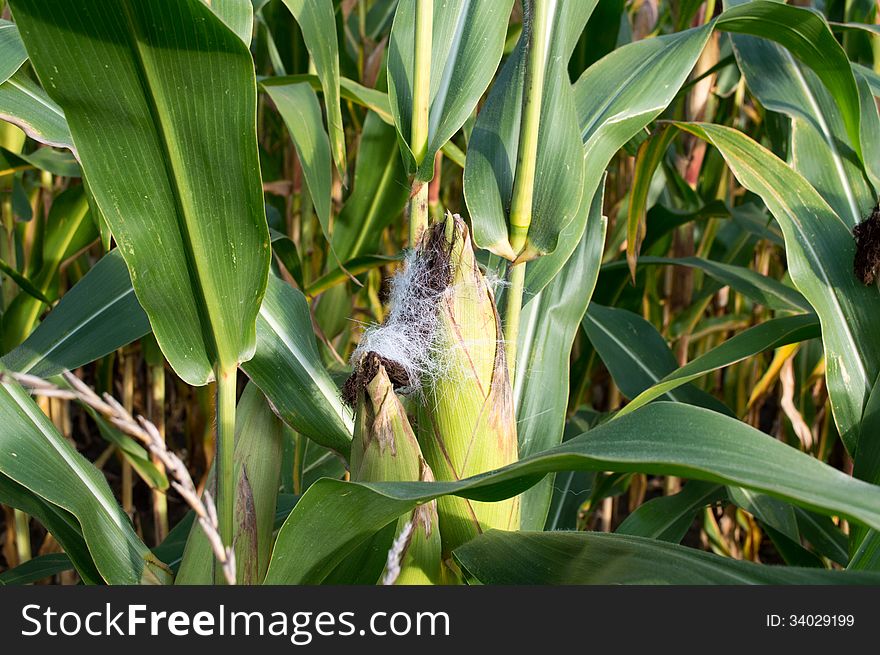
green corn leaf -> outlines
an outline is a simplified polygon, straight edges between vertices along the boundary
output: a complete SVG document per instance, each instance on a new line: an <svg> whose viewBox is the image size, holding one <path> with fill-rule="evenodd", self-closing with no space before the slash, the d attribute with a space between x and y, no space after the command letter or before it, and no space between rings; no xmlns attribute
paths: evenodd
<svg viewBox="0 0 880 655"><path fill-rule="evenodd" d="M238 582L245 584L254 584L261 581L268 565L272 544L273 523L280 476L282 440L282 425L270 408L264 396L254 384L248 384L239 400L236 421L235 465L237 481L246 480L250 498L251 512L245 512L237 505L237 515L240 519L252 517L253 523L238 526L234 537ZM209 584L213 582L211 547L201 526L196 521L191 528L175 584Z"/></svg>
<svg viewBox="0 0 880 655"><path fill-rule="evenodd" d="M654 265L679 265L699 269L719 282L738 291L755 302L777 311L811 311L812 307L799 291L774 279L760 274L750 269L743 267L698 257L685 257L677 258L646 256L638 258L639 266ZM623 268L624 261L616 261L602 265L602 272Z"/></svg>
<svg viewBox="0 0 880 655"><path fill-rule="evenodd" d="M857 150L847 137L846 127L837 103L815 73L796 61L789 51L774 43L751 36L733 35L732 39L739 66L751 91L765 108L790 116L792 125L790 141L789 163L811 183L841 218L851 225L858 223L876 203L876 197L858 161L849 154Z"/></svg>
<svg viewBox="0 0 880 655"><path fill-rule="evenodd" d="M492 79L501 58L507 23L513 0L496 0L492 2L472 2L468 0L433 0L433 13L431 46L428 145L421 161L417 163L412 151L411 137L413 102L416 0L399 0L388 45L387 66L390 105L407 171L422 183L431 180L434 173L434 156L464 124Z"/></svg>
<svg viewBox="0 0 880 655"><path fill-rule="evenodd" d="M799 530L815 551L835 562L844 566L849 562L849 556L847 545L847 538L838 526L829 517L820 515L798 507L794 507L795 514Z"/></svg>
<svg viewBox="0 0 880 655"><path fill-rule="evenodd" d="M698 136L717 148L741 184L761 196L783 231L790 274L795 284L815 309L821 324L826 360L827 380L835 422L849 453L857 452L859 425L866 400L880 369L880 342L869 337L880 320L880 306L877 289L863 286L853 273L854 244L848 223L841 219L806 180L774 155L742 133L727 127L705 124L679 124L680 128Z"/></svg>
<svg viewBox="0 0 880 655"><path fill-rule="evenodd" d="M626 310L591 303L582 322L586 334L623 394L631 399L658 383L661 379L677 368L677 361L663 338L652 325L641 317ZM692 386L669 389L665 394L667 399L701 406L730 414L729 410L719 401L707 393Z"/></svg>
<svg viewBox="0 0 880 655"><path fill-rule="evenodd" d="M800 537L795 514L792 506L775 498L746 489L730 487L727 492L728 497L732 503L752 514L756 519L776 530L797 544L800 545Z"/></svg>
<svg viewBox="0 0 880 655"><path fill-rule="evenodd" d="M59 434L48 418L22 388L14 382L3 382L0 389L0 414L4 427L0 434L0 472L48 503L70 512L79 522L85 540L103 579L112 584L136 584L149 581L157 582L166 580L165 573L133 530L128 518L119 506L102 474Z"/></svg>
<svg viewBox="0 0 880 655"><path fill-rule="evenodd" d="M848 58L821 14L810 10L767 0L758 0L751 2L736 0L726 3L732 6L722 13L715 21L716 28L723 31L760 37L771 40L783 46L814 71L838 104L846 131L857 155L861 158L860 123L860 105L859 94Z"/></svg>
<svg viewBox="0 0 880 655"><path fill-rule="evenodd" d="M321 362L314 339L308 305L303 295L272 275L257 321L257 346L254 358L242 366L244 370L266 394L283 420L300 432L321 444L347 455L350 445L352 426L351 413L342 403L338 390ZM67 293L41 324L25 342L0 360L8 368L20 372L49 377L91 362L148 334L150 330L149 323L135 296L128 273L120 255L114 250L103 257L87 275Z"/></svg>
<svg viewBox="0 0 880 655"><path fill-rule="evenodd" d="M70 289L27 340L0 360L8 369L44 377L51 377L68 369L72 370L97 359L150 333L150 324L135 296L125 264L118 250L113 250L102 258L79 282Z"/></svg>
<svg viewBox="0 0 880 655"><path fill-rule="evenodd" d="M394 125L388 95L382 91L367 87L351 79L344 77L340 77L340 97L376 113L385 124ZM321 79L318 75L306 74L296 74L260 78L260 85L264 90L277 85L284 86L302 83L308 83L314 91L323 93Z"/></svg>
<svg viewBox="0 0 880 655"><path fill-rule="evenodd" d="M617 413L617 417L627 414L678 387L717 369L728 366L764 351L795 343L820 337L819 321L813 313L779 318L763 322L736 335L671 373L635 397Z"/></svg>
<svg viewBox="0 0 880 655"><path fill-rule="evenodd" d="M254 7L251 0L211 0L207 3L213 11L246 45L250 45L253 31L254 13Z"/></svg>
<svg viewBox="0 0 880 655"><path fill-rule="evenodd" d="M698 481L689 481L682 490L674 495L655 498L641 505L624 519L616 531L617 534L637 536L673 543L679 543L691 527L698 512L725 497L724 488L720 485Z"/></svg>
<svg viewBox="0 0 880 655"><path fill-rule="evenodd" d="M275 84L263 87L277 107L294 142L308 190L325 236L330 239L331 187L331 161L330 144L322 122L320 106L315 92L307 83L284 85Z"/></svg>
<svg viewBox="0 0 880 655"><path fill-rule="evenodd" d="M520 459L559 444L562 440L569 393L569 361L573 343L596 281L604 243L607 223L601 213L604 193L599 192L587 208L590 213L581 243L558 275L536 296L529 298L522 311L517 352L517 370L524 372L517 376L513 390L517 419L517 429ZM553 477L549 476L524 494L521 500L521 528L527 530L541 528L545 523L553 493Z"/></svg>
<svg viewBox="0 0 880 655"><path fill-rule="evenodd" d="M641 145L637 154L633 177L633 182L627 215L626 234L627 241L626 260L633 280L635 282L637 262L641 247L646 231L645 225L647 210L648 196L655 172L664 159L667 149L676 133L670 127L664 127Z"/></svg>
<svg viewBox="0 0 880 655"><path fill-rule="evenodd" d="M880 580L880 575L873 574L763 565L721 557L710 553L650 539L624 535L593 533L504 533L492 531L456 551L456 560L474 578L484 584L631 584L654 585L658 584L699 585L783 584L876 585Z"/></svg>
<svg viewBox="0 0 880 655"><path fill-rule="evenodd" d="M7 351L21 343L31 332L45 304L50 304L45 295L55 295L60 267L64 261L97 239L97 230L89 212L88 202L83 187L79 185L61 194L53 202L47 221L41 252L41 264L34 276L33 283L39 293L28 295L19 294L10 304L3 316L3 349Z"/></svg>
<svg viewBox="0 0 880 655"><path fill-rule="evenodd" d="M585 153L584 193L592 195L590 189L598 187L608 165L615 154L670 104L693 68L711 32L708 26L670 35L647 39L618 48L586 70L574 85L574 101ZM537 293L558 271L574 250L585 227L584 221L572 220L559 235L559 246L552 254L542 257L530 265L526 277L527 293Z"/></svg>
<svg viewBox="0 0 880 655"><path fill-rule="evenodd" d="M445 494L455 494L484 502L515 496L539 481L548 471L589 470L677 475L687 478L752 489L822 513L846 517L873 527L880 527L880 487L853 478L737 420L708 410L680 403L657 402L619 420L606 423L552 449L497 470L457 482L360 484L324 479L315 483L302 497L279 532L266 582L274 584L319 583L334 566L380 529L418 504Z"/></svg>
<svg viewBox="0 0 880 655"><path fill-rule="evenodd" d="M592 187L583 185L583 149L578 138L578 109L568 76L567 64L576 41L596 4L595 0L575 3L556 3L549 23L551 27L544 79L532 207L527 249L536 254L552 253L562 241L562 229L574 220L582 197L589 202L600 179ZM512 197L519 144L524 77L527 60L528 31L524 30L514 51L507 59L478 115L469 143L464 178L464 195L473 222L474 240L480 247L512 261L519 254L513 252L508 235L508 214ZM583 230L571 236L568 255L575 249ZM581 225L587 217L583 211Z"/></svg>
<svg viewBox="0 0 880 655"><path fill-rule="evenodd" d="M332 0L283 0L285 4L294 16L302 31L303 38L321 82L324 94L328 128L334 159L341 178L346 181L347 175L345 136L340 105L340 75L336 23Z"/></svg>
<svg viewBox="0 0 880 655"><path fill-rule="evenodd" d="M66 148L76 152L64 112L58 104L48 96L42 88L21 70L0 85L0 119L7 121L21 128L28 136L41 143L61 148Z"/></svg>
<svg viewBox="0 0 880 655"><path fill-rule="evenodd" d="M32 64L52 97L63 107L92 193L130 269L137 297L149 316L156 338L174 370L189 384L201 385L213 378L215 366L225 371L252 356L255 343L255 321L267 277L270 253L259 170L256 136L256 88L253 64L247 47L200 0L162 1L148 3L74 0L44 2L19 0L11 4Z"/></svg>
<svg viewBox="0 0 880 655"><path fill-rule="evenodd" d="M377 252L383 228L400 216L409 198L409 186L404 165L399 155L396 133L393 127L382 122L376 113L368 112L364 124L354 173L353 188L335 221L332 242L333 248L340 260L345 261L361 255Z"/></svg>
<svg viewBox="0 0 880 655"><path fill-rule="evenodd" d="M0 573L0 585L23 585L37 582L46 578L74 568L68 556L64 553L52 553L38 556L13 568Z"/></svg>
<svg viewBox="0 0 880 655"><path fill-rule="evenodd" d="M50 503L20 484L0 473L0 502L23 511L41 523L52 535L68 556L85 584L102 584L104 580L96 567L93 557L83 536L82 529L75 516L66 510Z"/></svg>
<svg viewBox="0 0 880 655"><path fill-rule="evenodd" d="M27 53L19 35L17 27L12 23L8 21L0 19L0 85L7 80L16 72L27 59Z"/></svg>
<svg viewBox="0 0 880 655"><path fill-rule="evenodd" d="M315 341L308 304L301 293L272 275L258 318L257 349L254 358L243 366L244 370L270 400L275 410L288 425L322 445L332 449L347 457L350 447L353 422L350 410L344 406L338 389L323 366Z"/></svg>

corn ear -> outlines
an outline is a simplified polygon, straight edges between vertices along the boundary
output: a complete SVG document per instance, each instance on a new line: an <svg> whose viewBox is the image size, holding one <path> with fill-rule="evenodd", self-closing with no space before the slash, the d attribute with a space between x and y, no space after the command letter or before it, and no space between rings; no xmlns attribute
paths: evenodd
<svg viewBox="0 0 880 655"><path fill-rule="evenodd" d="M405 409L396 395L385 368L375 353L368 353L360 363L361 370L376 371L368 382L369 374L361 376L366 383L359 392L351 457L351 480L370 482L395 481L433 481L432 471L422 456L418 442L408 420ZM441 549L436 500L419 506L398 520L397 539L390 555L388 565L383 575L383 581L390 584L438 584L441 579Z"/></svg>
<svg viewBox="0 0 880 655"><path fill-rule="evenodd" d="M422 244L436 249L438 240L448 255L450 285L439 301L435 345L445 358L443 374L423 382L424 398L418 417L419 440L426 458L438 480L454 481L504 466L518 459L516 424L510 383L505 358L501 328L493 294L477 265L467 227L458 216L449 216L433 227ZM446 557L455 548L488 529L516 530L520 525L520 502L518 497L495 503L482 502L448 496L438 500L443 550Z"/></svg>

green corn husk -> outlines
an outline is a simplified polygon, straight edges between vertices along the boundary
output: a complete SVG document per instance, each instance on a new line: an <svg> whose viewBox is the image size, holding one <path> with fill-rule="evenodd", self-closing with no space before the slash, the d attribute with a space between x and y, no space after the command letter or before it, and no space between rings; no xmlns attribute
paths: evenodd
<svg viewBox="0 0 880 655"><path fill-rule="evenodd" d="M418 414L419 443L438 481L454 481L504 466L518 460L516 421L499 317L492 292L477 265L466 224L457 216L449 216L430 229L420 248L433 248L433 256L441 267L448 261L450 285L438 304L438 319L434 336L436 348L444 358L443 373L423 382L424 399ZM482 532L490 529L517 530L520 522L519 497L492 503L447 496L438 500L438 508L444 556ZM436 257L439 242L449 257Z"/></svg>
<svg viewBox="0 0 880 655"><path fill-rule="evenodd" d="M365 383L358 395L355 429L351 455L351 480L370 482L395 481L433 481L431 470L423 457L414 433L407 418L405 409L396 395L383 365L374 353L368 353L359 364L361 371L369 370L370 374L362 375ZM412 513L400 517L395 533L398 538L395 544L398 557L394 557L394 564L399 563L399 572L385 570L382 578L392 584L439 584L441 580L441 548L436 501L418 506ZM366 382L375 368L375 374Z"/></svg>

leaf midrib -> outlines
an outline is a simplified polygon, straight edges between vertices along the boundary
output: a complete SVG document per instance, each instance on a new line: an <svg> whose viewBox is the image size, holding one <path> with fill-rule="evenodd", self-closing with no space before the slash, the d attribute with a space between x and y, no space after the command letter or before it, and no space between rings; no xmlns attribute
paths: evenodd
<svg viewBox="0 0 880 655"><path fill-rule="evenodd" d="M161 146L169 189L174 200L175 215L186 261L187 272L192 288L194 299L198 306L201 331L214 364L224 368L229 367L231 363L221 362L217 335L213 323L208 300L205 292L208 285L201 278L200 270L197 264L195 250L188 223L188 217L193 210L184 200L184 195L180 187L182 182L176 172L180 165L172 153L176 151L172 146L161 118L160 104L150 82L150 76L141 47L137 22L132 14L131 0L123 0L123 11L128 28L126 35L129 40L138 79L150 112L150 118L159 137L158 142Z"/></svg>

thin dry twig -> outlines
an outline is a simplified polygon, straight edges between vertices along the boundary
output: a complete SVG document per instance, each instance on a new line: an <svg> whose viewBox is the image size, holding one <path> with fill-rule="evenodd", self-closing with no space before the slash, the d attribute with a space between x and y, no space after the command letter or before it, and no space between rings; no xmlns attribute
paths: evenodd
<svg viewBox="0 0 880 655"><path fill-rule="evenodd" d="M110 394L104 393L102 397L68 370L63 373L64 380L72 387L68 390L42 378L28 374L5 371L0 374L0 383L10 378L27 389L34 395L80 401L95 410L121 431L143 443L163 464L173 480L171 485L194 511L229 584L236 584L236 570L234 553L231 547L224 545L220 536L216 508L212 497L206 490L201 498L183 461L167 448L156 426L141 415L134 417Z"/></svg>

